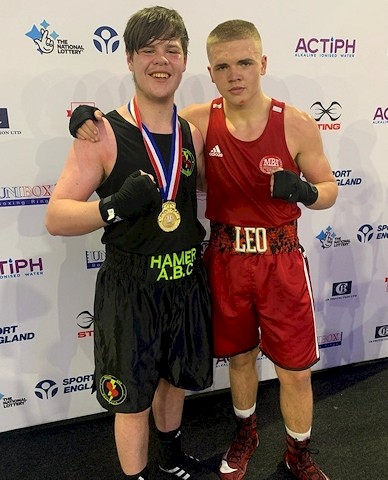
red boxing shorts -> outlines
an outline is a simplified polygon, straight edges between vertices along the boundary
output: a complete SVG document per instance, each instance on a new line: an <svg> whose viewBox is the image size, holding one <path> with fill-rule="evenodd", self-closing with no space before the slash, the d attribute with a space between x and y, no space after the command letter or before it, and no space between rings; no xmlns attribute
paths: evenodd
<svg viewBox="0 0 388 480"><path fill-rule="evenodd" d="M298 242L296 221L284 226L273 228L239 227L228 225L212 224L210 243L204 255L204 259L208 272L212 297L212 306L214 353L215 357L229 357L249 351L259 345L262 352L279 367L292 370L302 370L310 367L319 360L312 291L306 256Z"/></svg>

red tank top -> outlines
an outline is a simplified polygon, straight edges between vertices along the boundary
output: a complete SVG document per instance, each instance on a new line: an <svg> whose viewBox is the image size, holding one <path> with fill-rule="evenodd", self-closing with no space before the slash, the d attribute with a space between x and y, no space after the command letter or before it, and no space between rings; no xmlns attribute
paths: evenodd
<svg viewBox="0 0 388 480"><path fill-rule="evenodd" d="M226 126L222 98L218 98L212 101L205 148L207 189L207 206L205 215L210 221L229 225L274 227L283 225L298 218L302 212L296 203L291 203L278 199L272 199L270 192L270 177L273 170L279 167L301 174L296 166L286 145L284 129L284 103L272 99L268 120L265 128L260 137L252 141L242 141L231 135Z"/></svg>

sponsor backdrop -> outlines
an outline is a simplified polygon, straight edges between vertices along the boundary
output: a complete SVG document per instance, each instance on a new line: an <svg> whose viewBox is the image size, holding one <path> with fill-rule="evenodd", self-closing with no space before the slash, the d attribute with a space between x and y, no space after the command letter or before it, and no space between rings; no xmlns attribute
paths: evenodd
<svg viewBox="0 0 388 480"><path fill-rule="evenodd" d="M99 233L73 238L50 237L43 226L46 206L72 141L68 131L69 118L77 103L95 104L106 111L128 102L134 92L132 79L127 69L122 35L128 16L149 2L117 0L109 10L101 0L89 4L71 0L64 4L45 0L3 2L1 15L0 138L1 150L0 211L0 431L4 431L102 412L91 392L93 373L93 297L96 274L105 257ZM267 93L309 112L317 121L340 191L336 206L328 211L314 212L304 209L300 225L301 242L308 252L316 303L317 334L322 358L314 368L321 369L388 356L388 214L387 209L388 177L388 32L386 26L388 3L382 0L374 2L373 10L366 1L342 2L330 0L323 3L249 0L236 3L219 0L188 2L171 0L160 4L178 9L186 21L191 41L188 67L176 98L178 107L210 100L217 95L206 69L205 41L207 34L217 23L232 18L242 18L255 22L262 34L265 53L268 57L268 72L262 82ZM227 362L227 358L215 362L215 389L228 387ZM274 378L274 369L267 358L258 357L258 368L263 379ZM205 198L199 195L199 211L203 219Z"/></svg>

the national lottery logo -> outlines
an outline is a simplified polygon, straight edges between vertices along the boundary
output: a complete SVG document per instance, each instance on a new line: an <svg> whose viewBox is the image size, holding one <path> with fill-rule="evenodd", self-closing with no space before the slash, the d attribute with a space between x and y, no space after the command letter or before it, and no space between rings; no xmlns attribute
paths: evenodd
<svg viewBox="0 0 388 480"><path fill-rule="evenodd" d="M302 37L297 40L294 54L296 57L345 58L354 58L356 53L356 40L347 38L336 38L331 36L329 37L314 37L306 38Z"/></svg>
<svg viewBox="0 0 388 480"><path fill-rule="evenodd" d="M85 252L86 258L86 268L89 269L96 269L100 268L105 260L106 256L106 252L103 250L91 250Z"/></svg>
<svg viewBox="0 0 388 480"><path fill-rule="evenodd" d="M350 239L344 239L340 236L337 236L335 232L331 226L327 226L325 230L321 230L321 232L315 237L320 241L322 249L326 249L332 247L345 247L350 245Z"/></svg>
<svg viewBox="0 0 388 480"><path fill-rule="evenodd" d="M51 184L29 185L5 186L0 186L0 207L30 206L46 205L49 201L51 195L55 185Z"/></svg>
<svg viewBox="0 0 388 480"><path fill-rule="evenodd" d="M93 37L93 43L95 47L100 53L107 54L111 54L115 52L119 47L120 43L120 39L118 34L116 30L109 26L99 26L95 31Z"/></svg>
<svg viewBox="0 0 388 480"><path fill-rule="evenodd" d="M0 398L1 404L2 405L4 409L9 409L15 407L19 407L24 406L27 401L26 397L22 397L14 398L13 396L5 395L0 394Z"/></svg>
<svg viewBox="0 0 388 480"><path fill-rule="evenodd" d="M41 256L36 258L16 258L0 259L0 280L11 279L23 277L32 277L44 275L43 260Z"/></svg>
<svg viewBox="0 0 388 480"><path fill-rule="evenodd" d="M342 108L341 104L337 101L333 101L329 104L324 104L318 101L311 105L310 110L312 117L316 120L319 130L338 130L341 128L341 124L338 121L342 114Z"/></svg>
<svg viewBox="0 0 388 480"><path fill-rule="evenodd" d="M388 240L388 224L379 224L376 228L370 224L365 224L360 226L357 232L357 238L359 242L365 244L370 242L375 239L376 240Z"/></svg>
<svg viewBox="0 0 388 480"><path fill-rule="evenodd" d="M84 45L73 43L59 35L47 20L42 20L38 25L34 24L29 31L24 34L31 39L35 46L37 52L43 55L55 53L63 55L78 55L84 52Z"/></svg>

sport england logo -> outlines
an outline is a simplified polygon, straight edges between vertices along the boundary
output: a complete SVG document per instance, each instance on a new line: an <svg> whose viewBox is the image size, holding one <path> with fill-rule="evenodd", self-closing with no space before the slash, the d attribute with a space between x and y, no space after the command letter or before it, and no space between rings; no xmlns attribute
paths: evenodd
<svg viewBox="0 0 388 480"><path fill-rule="evenodd" d="M340 186L351 186L360 185L362 182L362 178L353 176L352 170L348 169L349 170L337 170L333 171L333 175L335 176L337 183Z"/></svg>
<svg viewBox="0 0 388 480"><path fill-rule="evenodd" d="M357 238L360 243L365 243L369 242L372 239L373 235L373 227L369 224L363 224L358 230L357 234Z"/></svg>
<svg viewBox="0 0 388 480"><path fill-rule="evenodd" d="M57 385L54 381L49 379L45 379L37 383L35 387L35 395L40 399L45 400L50 399L56 396L59 390Z"/></svg>
<svg viewBox="0 0 388 480"><path fill-rule="evenodd" d="M120 42L118 33L112 27L106 26L101 26L95 30L93 37L93 42L96 49L100 52L106 54L111 54L115 52L119 48Z"/></svg>
<svg viewBox="0 0 388 480"><path fill-rule="evenodd" d="M374 236L376 240L384 240L388 239L388 224L382 224L378 225L376 229L377 232L375 236L374 230L375 230L373 226L369 224L363 224L358 230L357 234L357 238L360 243L367 243L371 241Z"/></svg>
<svg viewBox="0 0 388 480"><path fill-rule="evenodd" d="M70 54L70 55L83 53L84 49L84 46L79 44L69 43L68 39L59 38L59 34L55 30L49 29L50 25L45 19L38 25L40 26L33 25L30 31L28 31L25 35L32 40L36 47L36 50L42 55L52 54L56 48L56 53L61 54Z"/></svg>

